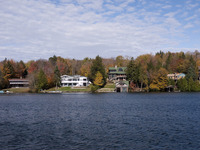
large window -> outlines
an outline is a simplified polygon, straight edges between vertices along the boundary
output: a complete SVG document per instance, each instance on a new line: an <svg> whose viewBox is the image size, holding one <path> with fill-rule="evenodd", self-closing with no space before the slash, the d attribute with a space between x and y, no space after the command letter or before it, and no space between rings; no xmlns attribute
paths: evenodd
<svg viewBox="0 0 200 150"><path fill-rule="evenodd" d="M118 69L119 72L123 72L123 69L121 68Z"/></svg>

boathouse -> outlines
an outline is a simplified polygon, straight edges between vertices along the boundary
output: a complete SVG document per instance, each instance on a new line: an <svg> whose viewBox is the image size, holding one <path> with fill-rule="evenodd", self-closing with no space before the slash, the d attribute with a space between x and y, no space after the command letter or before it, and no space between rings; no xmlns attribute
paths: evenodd
<svg viewBox="0 0 200 150"><path fill-rule="evenodd" d="M116 83L116 87L115 91L118 92L128 92L128 88L129 86L128 81L120 81Z"/></svg>

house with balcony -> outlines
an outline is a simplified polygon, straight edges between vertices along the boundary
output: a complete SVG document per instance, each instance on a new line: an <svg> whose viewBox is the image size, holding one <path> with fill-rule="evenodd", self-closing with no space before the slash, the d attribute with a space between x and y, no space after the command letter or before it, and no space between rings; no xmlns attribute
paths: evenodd
<svg viewBox="0 0 200 150"><path fill-rule="evenodd" d="M114 66L116 67L109 67L108 80L113 81L115 83L116 87L116 92L128 92L129 81L128 83L127 78L127 77L125 73L127 67L120 67Z"/></svg>
<svg viewBox="0 0 200 150"><path fill-rule="evenodd" d="M186 75L183 73L175 73L173 74L169 74L166 76L170 79L174 79L172 80L176 81L182 78L185 78Z"/></svg>
<svg viewBox="0 0 200 150"><path fill-rule="evenodd" d="M108 80L116 82L121 81L126 81L127 77L125 73L125 71L127 67L120 67L114 66L116 67L109 67Z"/></svg>
<svg viewBox="0 0 200 150"><path fill-rule="evenodd" d="M88 80L88 78L83 76L77 75L72 76L66 75L62 75L61 78L61 85L62 87L66 87L67 85L67 87L80 86L88 86L92 83Z"/></svg>

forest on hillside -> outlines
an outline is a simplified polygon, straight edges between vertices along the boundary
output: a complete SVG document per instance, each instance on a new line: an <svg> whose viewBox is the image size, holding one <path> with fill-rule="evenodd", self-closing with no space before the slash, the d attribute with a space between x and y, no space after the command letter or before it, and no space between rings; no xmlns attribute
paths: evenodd
<svg viewBox="0 0 200 150"><path fill-rule="evenodd" d="M184 53L185 52L178 52L174 53L170 52L163 53L165 52L160 51L155 54L147 54L141 55L136 58L132 58L129 56L120 56L109 58L102 58L98 56L94 59L89 58L87 57L82 60L71 59L67 58L63 58L60 56L55 56L51 57L47 60L45 59L31 60L27 62L19 61L19 62L12 59L5 59L0 62L0 90L8 87L9 83L8 79L15 78L20 78L20 77L29 79L30 87L32 89L36 88L40 82L40 76L45 82L45 88L55 87L58 82L57 76L64 75L80 75L88 77L92 80L93 85L95 85L94 82L97 75L102 80L104 80L102 85L100 80L98 84L101 86L105 85L105 80L110 67L117 65L119 67L128 67L126 73L129 81L133 83L129 86L136 86L142 88L146 90L163 90L164 86L169 85L176 85L184 91L192 91L199 90L198 73L198 66L200 66L200 52L196 50L197 51ZM168 80L167 75L167 74L171 73L186 73L186 79L179 81L179 83L173 83L173 81ZM101 70L94 66L98 61L101 66ZM104 69L105 73L101 71L103 67ZM196 86L190 87L191 84Z"/></svg>

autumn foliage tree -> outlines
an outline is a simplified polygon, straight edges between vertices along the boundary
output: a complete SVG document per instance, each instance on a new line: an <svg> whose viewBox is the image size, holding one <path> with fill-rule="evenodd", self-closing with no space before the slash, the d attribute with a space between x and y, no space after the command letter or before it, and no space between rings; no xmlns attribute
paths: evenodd
<svg viewBox="0 0 200 150"><path fill-rule="evenodd" d="M103 76L102 75L98 70L95 76L94 83L93 81L94 85L100 86L103 86L104 85Z"/></svg>

